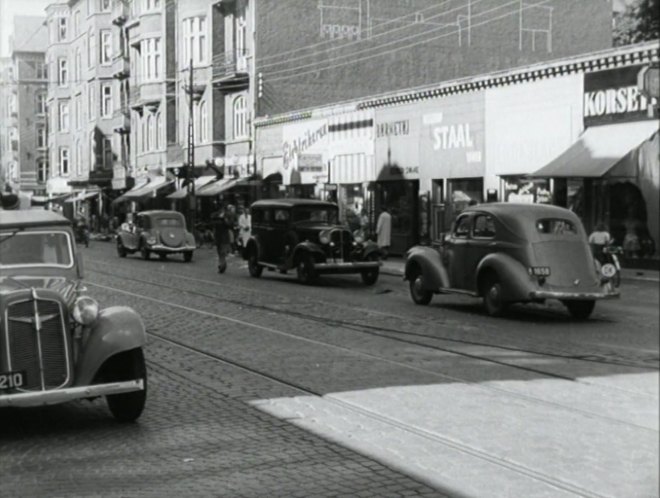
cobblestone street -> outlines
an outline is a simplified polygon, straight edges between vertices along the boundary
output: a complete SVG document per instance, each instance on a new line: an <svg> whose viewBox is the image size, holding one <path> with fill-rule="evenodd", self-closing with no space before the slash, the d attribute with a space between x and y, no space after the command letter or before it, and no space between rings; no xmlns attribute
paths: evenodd
<svg viewBox="0 0 660 498"><path fill-rule="evenodd" d="M100 400L27 410L1 411L0 456L1 496L452 496L655 496L658 482L658 284L637 279L624 282L621 302L600 303L589 322L573 321L560 305L517 307L501 320L485 317L478 301L460 297L440 297L429 307L413 306L401 278L383 275L376 287L366 287L354 276L324 278L317 287L301 286L291 277L268 272L260 279L250 279L243 261L232 257L227 274L215 275L212 250L197 250L193 263L117 258L113 244L97 242L84 252L87 286L102 305L132 305L142 316L148 331L149 392L146 411L136 424L117 425Z"/></svg>

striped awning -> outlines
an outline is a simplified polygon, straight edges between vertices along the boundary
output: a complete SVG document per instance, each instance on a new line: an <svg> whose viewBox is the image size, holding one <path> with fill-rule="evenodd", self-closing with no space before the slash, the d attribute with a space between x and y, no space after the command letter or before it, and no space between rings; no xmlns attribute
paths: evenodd
<svg viewBox="0 0 660 498"><path fill-rule="evenodd" d="M216 196L230 189L235 186L238 182L238 180L233 178L225 178L209 183L202 187L195 195L202 197L211 197Z"/></svg>
<svg viewBox="0 0 660 498"><path fill-rule="evenodd" d="M198 195L201 188L217 178L213 175L203 176L196 178L194 182L196 195ZM180 200L186 198L188 191L186 186L177 190L173 193L167 196L168 199Z"/></svg>
<svg viewBox="0 0 660 498"><path fill-rule="evenodd" d="M362 183L371 181L375 178L374 157L360 153L355 154L348 154L335 156L330 165L330 177L329 182L335 184L345 184Z"/></svg>

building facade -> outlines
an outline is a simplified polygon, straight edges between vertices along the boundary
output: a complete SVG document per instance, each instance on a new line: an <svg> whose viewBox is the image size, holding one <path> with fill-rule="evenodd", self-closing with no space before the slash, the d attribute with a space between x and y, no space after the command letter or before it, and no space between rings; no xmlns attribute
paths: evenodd
<svg viewBox="0 0 660 498"><path fill-rule="evenodd" d="M6 179L13 187L33 195L41 195L45 193L48 169L46 105L47 79L47 69L44 56L47 45L46 32L42 17L30 16L15 16L14 21L14 35L10 43L11 57L2 62L2 108L1 156L0 163Z"/></svg>
<svg viewBox="0 0 660 498"><path fill-rule="evenodd" d="M271 195L329 196L338 200L347 223L365 210L373 224L383 205L392 213L392 252L401 254L415 242L439 243L455 216L471 202L552 202L578 211L589 231L599 222L607 223L618 243L637 235L640 246L658 244L658 136L657 97L640 95L636 78L643 68L658 63L659 53L656 41L442 83L424 88L257 120L256 157L259 170L267 184L270 179L282 186L268 190Z"/></svg>
<svg viewBox="0 0 660 498"><path fill-rule="evenodd" d="M83 209L88 216L93 213L99 215L106 209L107 200L100 192L110 190L114 164L120 161L121 155L114 142L113 116L119 99L113 74L114 35L111 20L111 0L72 0L65 3L53 3L46 8L49 42L46 58L50 72L48 97L47 101L49 120L49 146L52 168L47 190L51 195L75 193L73 209Z"/></svg>

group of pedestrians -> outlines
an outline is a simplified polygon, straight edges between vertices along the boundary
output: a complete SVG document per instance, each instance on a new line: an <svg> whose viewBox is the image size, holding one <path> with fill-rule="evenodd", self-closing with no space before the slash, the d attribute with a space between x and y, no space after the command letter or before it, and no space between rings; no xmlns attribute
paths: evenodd
<svg viewBox="0 0 660 498"><path fill-rule="evenodd" d="M241 250L246 247L251 231L251 217L249 212L249 208L239 208L238 214L234 205L229 204L227 205L221 205L211 216L211 220L214 230L214 237L218 258L218 273L225 273L227 266L227 257L235 251L237 247Z"/></svg>

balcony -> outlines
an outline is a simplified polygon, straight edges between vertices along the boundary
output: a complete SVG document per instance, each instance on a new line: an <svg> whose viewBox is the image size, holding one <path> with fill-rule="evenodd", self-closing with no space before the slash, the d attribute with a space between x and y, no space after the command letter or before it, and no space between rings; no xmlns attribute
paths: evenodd
<svg viewBox="0 0 660 498"><path fill-rule="evenodd" d="M216 55L213 60L213 83L222 91L240 91L248 88L249 84L248 61L248 52L244 50L230 53Z"/></svg>
<svg viewBox="0 0 660 498"><path fill-rule="evenodd" d="M125 0L114 0L112 6L111 16L113 25L120 27L124 25L128 19L128 9Z"/></svg>
<svg viewBox="0 0 660 498"><path fill-rule="evenodd" d="M112 66L112 74L113 78L120 80L126 79L130 74L130 64L128 58L123 56L120 56L113 59Z"/></svg>

